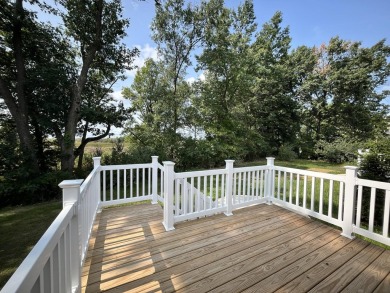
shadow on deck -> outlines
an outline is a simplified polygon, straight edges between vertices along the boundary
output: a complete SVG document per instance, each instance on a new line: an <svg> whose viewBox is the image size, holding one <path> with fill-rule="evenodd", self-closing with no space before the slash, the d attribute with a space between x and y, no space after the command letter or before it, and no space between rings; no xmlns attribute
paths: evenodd
<svg viewBox="0 0 390 293"><path fill-rule="evenodd" d="M82 273L82 292L98 292L102 291L115 292L253 292L341 292L390 292L390 252L360 239L351 240L341 236L339 231L326 225L291 212L274 205L259 205L234 211L234 216L219 215L175 224L175 231L165 232L162 222L162 208L158 205L138 205L105 209L97 215L88 253Z"/></svg>

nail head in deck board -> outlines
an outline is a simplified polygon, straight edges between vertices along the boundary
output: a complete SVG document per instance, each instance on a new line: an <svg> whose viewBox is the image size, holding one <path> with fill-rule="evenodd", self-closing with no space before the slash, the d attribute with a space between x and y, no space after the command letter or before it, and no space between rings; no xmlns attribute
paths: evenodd
<svg viewBox="0 0 390 293"><path fill-rule="evenodd" d="M223 275L221 271L232 272L232 276L228 274L223 279L229 281L245 273L233 269L242 267L248 259L257 261L257 268L262 266L267 269L276 268L279 272L287 267L280 261L285 259L285 255L291 253L287 260L291 266L302 264L302 257L291 255L293 248L297 252L304 251L303 259L309 254L308 249L299 249L300 246L313 246L309 242L320 235L309 237L317 230L329 229L325 235L333 235L336 240L341 232L276 206L260 205L234 211L234 215L230 217L220 215L179 223L175 227L176 231L164 232L162 225L162 208L155 205L132 206L127 212L126 207L120 207L120 212L114 212L118 208L105 209L97 217L92 234L102 240L91 239L85 268L83 272L84 284L88 284L89 279L93 274L96 281L82 288L82 292L94 292L106 289L110 292L124 292L128 290L135 292L164 292L185 291L195 284L203 284L202 279ZM311 275L327 263L323 270L325 275L324 280L342 267L343 263L356 255L359 244L366 245L364 241L356 239L313 267L311 263L309 269L302 267L302 271L307 270L302 276ZM377 288L378 292L387 285L387 276ZM113 240L117 237L118 242L104 244L104 238ZM197 292L204 292L209 286L197 286ZM289 288L290 283L296 284L299 276L280 289ZM107 277L110 281L104 282L100 281L98 275ZM261 282L265 277L259 274L257 282ZM384 262L384 270L390 272L390 268ZM99 218L104 224L98 225ZM274 264L265 267L265 263ZM145 235L139 236L140 230ZM361 270L362 276L365 270ZM130 278L136 276L136 280ZM140 271L136 270L143 267Z"/></svg>

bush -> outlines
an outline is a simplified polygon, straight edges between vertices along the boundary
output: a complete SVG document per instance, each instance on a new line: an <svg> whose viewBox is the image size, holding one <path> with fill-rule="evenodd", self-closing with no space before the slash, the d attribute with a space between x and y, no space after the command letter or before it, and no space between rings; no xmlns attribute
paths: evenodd
<svg viewBox="0 0 390 293"><path fill-rule="evenodd" d="M27 180L23 177L3 179L0 183L0 207L4 207L10 205L18 205L31 204L59 198L61 197L61 191L58 186L58 185L62 180L69 179L69 174L58 171L52 171L40 175L34 178L30 178Z"/></svg>
<svg viewBox="0 0 390 293"><path fill-rule="evenodd" d="M359 169L361 177L365 179L374 180L379 181L390 182L390 156L382 154L371 153L366 155L365 155L362 161Z"/></svg>
<svg viewBox="0 0 390 293"><path fill-rule="evenodd" d="M297 159L297 153L293 150L293 146L289 144L287 144L280 147L277 158L280 160L287 161L291 161Z"/></svg>
<svg viewBox="0 0 390 293"><path fill-rule="evenodd" d="M315 152L319 159L323 159L331 163L341 163L353 161L357 158L357 151L359 147L359 143L347 140L343 138L339 138L332 142L327 142L322 140L317 143Z"/></svg>
<svg viewBox="0 0 390 293"><path fill-rule="evenodd" d="M381 154L373 153L365 155L360 165L359 171L361 177L365 179L388 182L390 182L390 156ZM376 201L375 208L374 217L374 225L382 226L383 221L384 210L385 196L385 190L381 189L377 189L375 201ZM371 188L363 188L361 219L362 223L369 223L369 211L371 195Z"/></svg>

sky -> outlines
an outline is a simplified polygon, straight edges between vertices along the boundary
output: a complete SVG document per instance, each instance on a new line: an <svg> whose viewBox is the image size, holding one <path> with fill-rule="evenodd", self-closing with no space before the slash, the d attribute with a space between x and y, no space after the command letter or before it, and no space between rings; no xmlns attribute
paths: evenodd
<svg viewBox="0 0 390 293"><path fill-rule="evenodd" d="M270 20L276 11L281 11L283 15L283 27L288 26L292 40L291 45L292 49L302 45L311 46L318 46L324 43L328 43L331 38L337 36L345 40L362 42L363 46L368 47L385 38L390 45L390 0L254 0L254 8L259 31L264 23ZM146 58L157 58L156 45L151 38L150 25L155 13L154 0L139 1L135 0L123 0L124 15L130 18L130 25L125 42L130 47L136 46L142 52L135 62L136 66L141 66ZM123 86L131 86L135 71L130 72L126 81L115 86L115 95L120 99L120 92ZM242 1L236 0L225 0L226 7L236 8ZM196 5L200 0L188 0ZM384 88L390 89L390 80ZM193 79L200 76L188 76ZM390 105L390 97L386 102Z"/></svg>

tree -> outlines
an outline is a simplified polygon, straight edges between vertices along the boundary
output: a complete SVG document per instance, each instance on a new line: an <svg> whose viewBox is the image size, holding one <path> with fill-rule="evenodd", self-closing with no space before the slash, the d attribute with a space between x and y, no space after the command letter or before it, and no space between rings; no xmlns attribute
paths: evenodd
<svg viewBox="0 0 390 293"><path fill-rule="evenodd" d="M67 112L66 121L64 129L55 128L55 134L61 148L61 166L62 170L70 172L73 170L75 156L74 153L75 137L77 132L77 124L81 116L82 95L88 79L88 74L92 67L97 70L103 75L109 75L122 72L126 69L131 69L130 65L138 50L128 50L125 46L120 44L120 40L126 35L125 30L128 25L128 20L121 18L122 13L122 9L120 0L106 1L102 0L92 1L60 1L67 13L62 16L68 33L74 40L78 44L81 61L79 73L76 82L72 85L70 106Z"/></svg>
<svg viewBox="0 0 390 293"><path fill-rule="evenodd" d="M43 154L44 135L55 134L61 153L61 169L72 173L75 157L74 148L75 138L83 113L84 99L89 99L89 107L92 100L98 101L100 99L89 95L98 93L98 89L86 86L94 74L102 77L97 86L104 91L104 87L110 87L116 76L131 68L131 63L138 51L126 48L120 41L124 36L128 21L121 17L122 8L119 0L111 1L58 1L63 5L64 13L40 2L33 1L40 6L61 15L65 24L67 37L61 29L42 24L36 21L33 14L23 9L23 1L19 0L14 4L5 2L0 11L2 15L1 28L1 54L5 57L1 59L0 92L14 120L23 152L28 159L33 174L39 174L39 168L44 169ZM104 115L93 119L110 125L114 124L112 110L107 108L110 115ZM97 112L101 105L95 104Z"/></svg>
<svg viewBox="0 0 390 293"><path fill-rule="evenodd" d="M130 88L124 88L122 92L123 96L131 101L132 107L138 117L137 121L133 119L126 124L125 133L131 134L136 140L140 144L144 146L150 145L155 146L156 143L162 140L157 138L165 131L169 124L170 115L168 113L168 121L164 121L164 107L169 111L168 104L163 101L168 91L168 85L164 79L164 74L162 68L162 64L151 59L147 59L143 67L138 70L135 76L133 83Z"/></svg>
<svg viewBox="0 0 390 293"><path fill-rule="evenodd" d="M264 24L261 31L257 34L255 42L252 47L253 55L253 60L256 64L254 73L255 79L252 89L255 97L250 106L251 111L257 131L261 134L275 153L283 144L295 142L296 134L299 128L299 124L298 105L293 94L293 86L295 82L291 74L291 70L288 65L290 44L291 40L288 27L281 28L282 16L281 12L276 12L269 22Z"/></svg>
<svg viewBox="0 0 390 293"><path fill-rule="evenodd" d="M33 138L29 128L29 97L27 96L26 85L27 81L26 72L25 54L26 48L23 39L34 32L38 27L36 23L33 19L33 15L24 10L22 0L16 0L13 5L8 1L1 0L0 19L0 34L1 38L0 49L0 53L2 57L0 61L1 70L0 75L0 94L12 116L14 120L20 143L22 152L33 173L38 173L39 169L35 148L33 142Z"/></svg>
<svg viewBox="0 0 390 293"><path fill-rule="evenodd" d="M158 45L159 54L163 57L165 78L169 84L169 90L164 98L172 107L173 115L173 124L169 127L170 137L170 153L171 159L175 159L176 147L178 132L182 125L180 114L180 107L183 103L185 98L179 91L180 87L183 83L187 67L191 64L191 54L201 40L202 19L199 7L189 5L185 6L184 0L168 0L162 5L156 7L156 15L151 25L153 39Z"/></svg>
<svg viewBox="0 0 390 293"><path fill-rule="evenodd" d="M77 171L82 172L84 151L87 144L107 137L110 133L112 126L120 128L129 117L131 113L131 109L125 109L122 102L115 102L111 95L112 91L111 87L118 79L124 77L115 75L105 76L96 70L90 70L89 76L85 91L83 94L81 109L80 119L78 124L77 133L81 138L80 144L75 150L75 157L78 158Z"/></svg>
<svg viewBox="0 0 390 293"><path fill-rule="evenodd" d="M199 94L195 96L193 102L200 111L203 122L203 126L207 140L212 141L215 148L221 149L226 157L230 156L243 158L259 151L262 140L256 137L249 115L248 101L252 99L251 87L253 83L253 64L251 60L251 43L256 27L252 1L246 1L235 10L229 9L224 6L224 1L216 0L204 4L205 24L203 32L204 38L202 42L204 50L197 58L198 62L197 69L205 72L205 81L201 81L196 84Z"/></svg>
<svg viewBox="0 0 390 293"><path fill-rule="evenodd" d="M363 48L359 42L348 42L337 37L331 39L328 45L324 44L318 48L311 49L302 47L301 52L306 52L306 60L311 60L307 68L305 77L301 82L300 86L296 93L301 105L302 121L307 133L307 137L311 136L311 141L323 140L330 143L340 138L344 138L348 140L365 140L375 135L379 135L386 130L385 116L388 108L381 103L388 93L384 91L379 91L378 88L385 83L390 72L387 60L389 56L389 46L385 45L384 41L379 42L370 48ZM297 50L294 57L298 56Z"/></svg>

